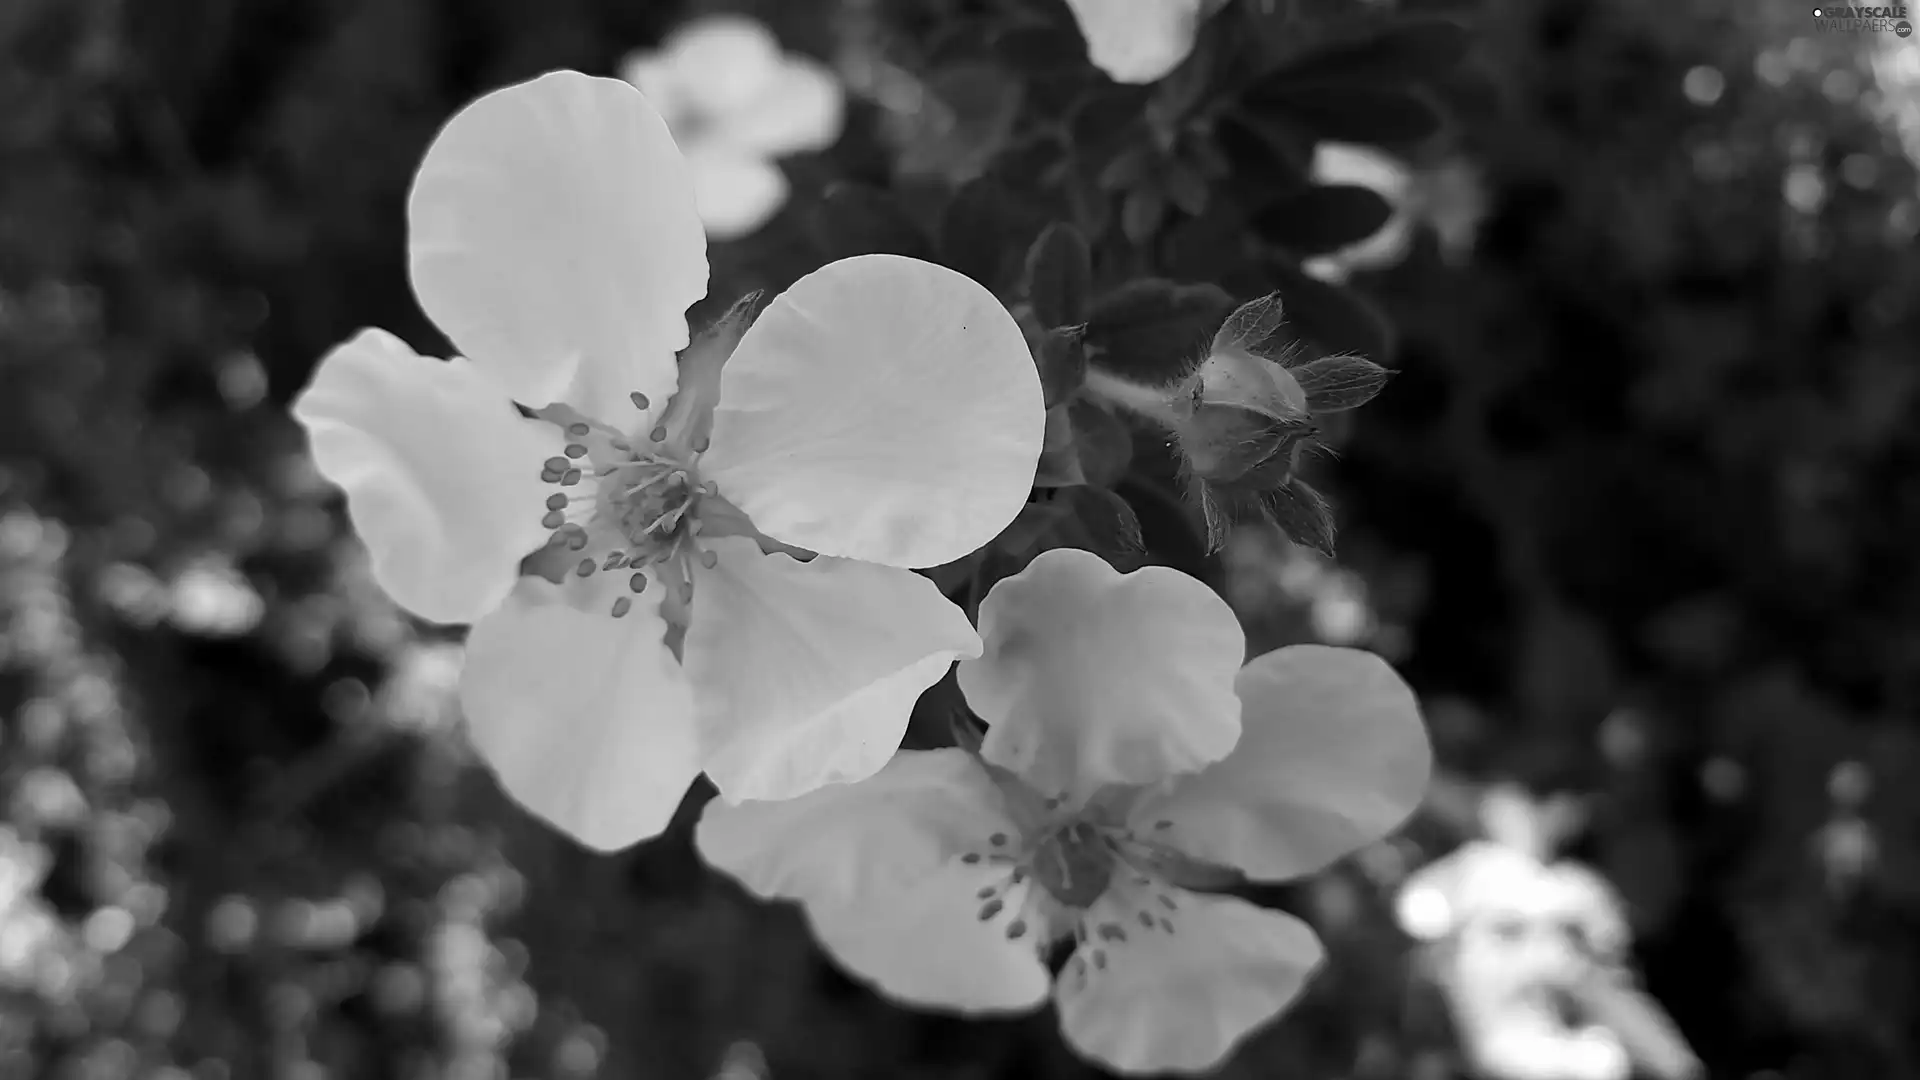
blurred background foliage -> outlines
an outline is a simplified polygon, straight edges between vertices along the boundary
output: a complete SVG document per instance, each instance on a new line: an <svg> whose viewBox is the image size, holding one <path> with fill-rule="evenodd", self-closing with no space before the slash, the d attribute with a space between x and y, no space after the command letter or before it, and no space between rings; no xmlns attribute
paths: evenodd
<svg viewBox="0 0 1920 1080"><path fill-rule="evenodd" d="M1486 0L1484 4L1241 0L1208 24L1197 57L1154 88L1114 87L1087 66L1059 3L734 2L840 72L853 101L838 144L785 161L793 198L765 229L713 251L715 306L856 251L899 250L945 261L996 287L1032 324L1086 317L1049 386L1083 459L991 552L942 580L968 596L1049 544L1074 543L1205 575L1243 612L1256 650L1311 639L1381 650L1423 692L1445 774L1408 835L1283 896L1316 922L1336 958L1303 1005L1237 1056L1225 1076L1445 1076L1448 1040L1388 901L1401 877L1471 834L1476 786L1507 779L1582 807L1566 851L1598 868L1624 898L1644 980L1718 1077L1896 1078L1920 1072L1920 836L1920 517L1919 332L1920 61L1899 38L1816 34L1803 12L1721 0ZM616 859L588 855L519 814L465 755L448 695L459 670L458 634L413 623L380 596L283 408L325 349L367 323L443 350L405 286L403 197L437 124L482 91L558 66L605 73L709 5L638 0L9 0L0 11L0 1076L84 1078L1059 1077L1091 1074L1060 1047L1051 1018L973 1024L892 1009L829 968L790 911L758 907L697 865L684 829ZM1331 418L1307 474L1338 510L1338 564L1254 521L1208 556L1159 441L1072 405L1084 364L1162 366L1201 345L1233 303L1280 289L1305 350L1362 352L1398 373L1372 406ZM1387 146L1403 164L1390 203L1309 183L1316 139ZM1027 247L1055 219L1093 239L1086 295L1035 297ZM1338 256L1392 217L1402 239L1386 259Z"/></svg>

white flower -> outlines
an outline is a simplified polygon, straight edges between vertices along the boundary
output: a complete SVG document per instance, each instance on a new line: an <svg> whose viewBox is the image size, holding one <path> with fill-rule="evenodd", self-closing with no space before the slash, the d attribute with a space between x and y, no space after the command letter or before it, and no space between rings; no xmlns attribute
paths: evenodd
<svg viewBox="0 0 1920 1080"><path fill-rule="evenodd" d="M635 52L623 64L620 76L640 89L663 117L692 169L696 203L709 236L717 241L738 238L756 231L779 210L788 197L788 182L774 160L785 155L825 149L838 139L844 120L844 91L830 70L808 56L785 53L766 26L743 15L713 15L688 22L669 36L658 51Z"/></svg>
<svg viewBox="0 0 1920 1080"><path fill-rule="evenodd" d="M735 317L689 348L685 309L706 291L705 243L687 165L641 93L619 81L560 71L484 96L452 118L428 150L409 201L412 281L423 307L465 356L448 362L418 356L387 332L366 329L328 355L295 405L319 466L341 488L380 585L402 606L437 623L473 622L460 694L472 739L514 798L587 844L612 849L658 833L703 767L728 798L777 798L875 772L896 748L916 696L980 643L962 613L911 568L945 564L987 543L1021 508L1034 474L1045 420L1037 374L1017 324L986 289L955 272L907 258L869 255L832 264L799 280L747 328ZM533 552L542 566L560 562L559 583L520 573Z"/></svg>
<svg viewBox="0 0 1920 1080"><path fill-rule="evenodd" d="M992 590L979 609L984 655L961 662L958 680L971 708L991 725L977 755L962 749L903 752L873 778L780 804L709 805L695 837L702 856L761 896L799 900L824 947L845 967L890 997L914 1005L978 1013L1023 1012L1054 1000L1067 1041L1081 1054L1118 1072L1206 1072L1296 997L1323 958L1313 930L1293 917L1181 886L1195 868L1230 867L1257 881L1281 880L1314 872L1394 828L1421 799L1432 761L1413 695L1382 660L1362 652L1318 646L1286 647L1241 666L1245 637L1227 605L1196 579L1158 566L1121 575L1093 554L1065 549L1046 552ZM1078 946L1057 979L1044 964L1048 944L1071 936Z"/></svg>
<svg viewBox="0 0 1920 1080"><path fill-rule="evenodd" d="M1200 23L1221 0L1066 0L1087 45L1090 61L1118 83L1136 84L1154 83L1172 72L1192 53Z"/></svg>

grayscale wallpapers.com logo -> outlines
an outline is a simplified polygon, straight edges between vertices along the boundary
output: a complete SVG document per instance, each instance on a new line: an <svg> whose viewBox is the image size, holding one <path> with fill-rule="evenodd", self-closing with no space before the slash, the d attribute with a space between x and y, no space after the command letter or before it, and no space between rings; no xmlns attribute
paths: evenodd
<svg viewBox="0 0 1920 1080"><path fill-rule="evenodd" d="M1813 8L1812 14L1819 29L1824 32L1839 33L1891 33L1901 38L1907 38L1914 32L1906 5L1885 6L1846 6Z"/></svg>

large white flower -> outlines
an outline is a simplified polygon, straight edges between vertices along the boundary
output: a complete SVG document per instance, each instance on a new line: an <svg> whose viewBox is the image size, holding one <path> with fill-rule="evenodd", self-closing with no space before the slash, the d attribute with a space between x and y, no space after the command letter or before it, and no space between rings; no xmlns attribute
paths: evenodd
<svg viewBox="0 0 1920 1080"><path fill-rule="evenodd" d="M412 281L423 306L465 358L425 359L385 332L366 329L328 355L295 405L321 470L341 487L380 584L404 607L437 623L474 622L460 694L474 743L516 799L587 844L612 849L658 833L703 767L728 798L777 798L874 773L895 750L916 696L980 643L962 613L909 568L944 564L985 544L1018 512L1030 487L1045 424L1038 377L1018 326L986 289L955 272L911 259L872 255L837 262L799 280L750 325L736 314L689 348L685 309L707 290L704 237L686 165L658 115L628 83L561 71L484 96L452 118L426 153L409 202ZM521 573L531 553L553 581Z"/></svg>
<svg viewBox="0 0 1920 1080"><path fill-rule="evenodd" d="M1164 567L1119 574L1093 554L1065 549L1045 553L993 589L979 609L984 655L962 661L958 676L970 707L991 725L976 755L962 749L903 752L873 778L783 803L710 804L695 835L702 856L761 896L799 900L824 947L846 968L900 1002L972 1013L1030 1011L1053 999L1069 1044L1105 1067L1126 1073L1207 1071L1296 997L1323 958L1316 935L1300 920L1229 897L1192 892L1178 884L1194 866L1234 868L1254 880L1281 880L1310 873L1398 826L1424 794L1431 754L1412 693L1381 659L1359 651L1316 646L1282 648L1241 666L1246 643L1230 608L1199 581ZM1050 944L1070 937L1076 947L1056 976L1046 962Z"/></svg>
<svg viewBox="0 0 1920 1080"><path fill-rule="evenodd" d="M775 158L828 148L840 135L844 117L844 90L829 69L807 55L785 53L766 25L740 14L721 14L698 18L673 31L657 51L636 51L622 65L621 76L644 92L664 118L694 173L696 203L711 239L735 239L759 229L785 203L790 187Z"/></svg>
<svg viewBox="0 0 1920 1080"><path fill-rule="evenodd" d="M1159 81L1180 65L1192 52L1201 22L1225 0L1066 0L1088 47L1089 60L1118 83L1143 84Z"/></svg>

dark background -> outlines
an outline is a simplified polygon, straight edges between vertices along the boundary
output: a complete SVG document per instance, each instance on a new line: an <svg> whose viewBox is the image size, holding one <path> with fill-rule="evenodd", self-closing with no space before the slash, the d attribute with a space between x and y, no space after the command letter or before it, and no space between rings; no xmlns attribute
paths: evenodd
<svg viewBox="0 0 1920 1080"><path fill-rule="evenodd" d="M790 912L758 907L696 864L684 832L619 857L589 856L517 813L460 751L444 696L455 635L409 623L377 595L284 407L324 350L362 325L387 326L427 352L445 349L407 291L402 206L410 174L438 123L477 93L558 66L603 73L689 15L696 5L629 0L0 0L0 800L0 1076L101 1078L704 1077L994 1077L1091 1075L1060 1048L1051 1017L969 1024L892 1009L828 968ZM1920 141L1920 84L1878 83L1865 55L1894 39L1816 35L1804 12L1721 0L1493 0L1472 12L1468 76L1433 87L1448 124L1407 156L1470 164L1487 202L1470 259L1446 261L1429 230L1403 263L1352 283L1395 327L1394 380L1308 472L1339 508L1341 562L1365 580L1383 648L1425 697L1449 790L1497 777L1586 798L1590 822L1570 850L1608 875L1629 901L1644 979L1718 1077L1892 1078L1916 1075L1920 782L1920 468L1918 190L1900 135ZM1237 1058L1226 1076L1401 1077L1445 1041L1375 877L1347 867L1300 891L1336 956L1309 999ZM892 182L885 118L856 103L840 146L790 163L795 201L767 230L714 253L713 305L810 270L840 241L815 213L829 181ZM1121 272L1219 282L1243 300L1267 289L1219 232L1171 227ZM988 5L919 0L864 8L883 53L908 69L939 66L933 30ZM790 48L833 56L859 3L760 3ZM1241 584L1250 627L1265 646L1310 635L1308 600ZM1412 827L1407 851L1431 858L1461 835L1444 806ZM1142 510L1155 558L1204 568Z"/></svg>

